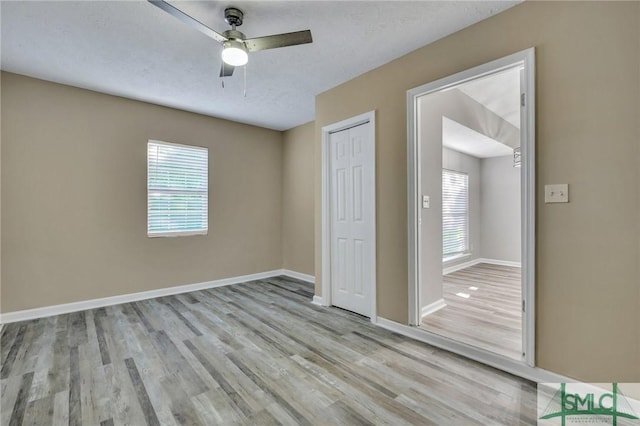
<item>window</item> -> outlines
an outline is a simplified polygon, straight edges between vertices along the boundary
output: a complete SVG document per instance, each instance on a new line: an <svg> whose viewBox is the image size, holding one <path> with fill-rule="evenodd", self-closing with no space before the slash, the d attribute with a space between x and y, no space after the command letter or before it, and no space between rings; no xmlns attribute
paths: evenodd
<svg viewBox="0 0 640 426"><path fill-rule="evenodd" d="M147 165L148 179L147 185L148 205L147 230L149 237L172 236L207 234L208 226L208 149L199 147L179 145L155 141L148 141Z"/></svg>
<svg viewBox="0 0 640 426"><path fill-rule="evenodd" d="M442 174L442 189L443 237L443 258L451 257L468 251L469 247L468 238L469 233L468 226L469 209L468 206L468 175L465 173L443 169Z"/></svg>

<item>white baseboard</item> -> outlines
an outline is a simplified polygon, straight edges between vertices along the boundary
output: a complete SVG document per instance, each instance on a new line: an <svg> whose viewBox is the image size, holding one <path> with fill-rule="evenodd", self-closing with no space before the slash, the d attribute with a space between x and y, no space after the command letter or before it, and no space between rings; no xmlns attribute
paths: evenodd
<svg viewBox="0 0 640 426"><path fill-rule="evenodd" d="M311 283L315 283L315 277L312 275L302 273L286 269L282 269L281 274L292 278Z"/></svg>
<svg viewBox="0 0 640 426"><path fill-rule="evenodd" d="M517 267L521 268L521 262L510 261L494 259L486 258L479 258L477 263L485 263L502 266Z"/></svg>
<svg viewBox="0 0 640 426"><path fill-rule="evenodd" d="M529 366L523 362L507 358L482 349L471 346L410 326L401 324L384 318L378 317L375 324L386 329L408 337L463 356L481 363L537 383L549 383L576 382L577 380L552 372L536 367Z"/></svg>
<svg viewBox="0 0 640 426"><path fill-rule="evenodd" d="M217 287L224 286L285 275L290 276L287 271L279 269L271 271L221 279L200 283L170 287L141 292L82 301L31 309L4 313L0 314L0 321L2 324L35 319L45 317L107 306L159 297L184 293Z"/></svg>
<svg viewBox="0 0 640 426"><path fill-rule="evenodd" d="M200 283L170 287L129 294L113 296L45 307L11 312L0 314L0 323L2 324L28 320L85 310L159 297L172 295L229 285L269 278L282 275L312 283L316 280L313 276L285 269L278 269L259 273L216 280Z"/></svg>
<svg viewBox="0 0 640 426"><path fill-rule="evenodd" d="M494 265L516 267L521 267L521 262L508 261L495 259L483 258L477 258L466 262L443 268L443 275L445 275L482 263L492 264Z"/></svg>
<svg viewBox="0 0 640 426"><path fill-rule="evenodd" d="M315 277L311 275L298 272L286 269L282 269L280 274L296 279L314 284L315 284ZM312 301L313 304L320 306L327 306L324 300L321 296L314 295Z"/></svg>
<svg viewBox="0 0 640 426"><path fill-rule="evenodd" d="M313 297L312 303L319 306L327 306L325 301L323 297L315 295Z"/></svg>
<svg viewBox="0 0 640 426"><path fill-rule="evenodd" d="M432 303L421 308L421 319L447 306L443 298L440 299Z"/></svg>
<svg viewBox="0 0 640 426"><path fill-rule="evenodd" d="M479 263L478 260L480 259L474 259L469 261L453 265L454 266L444 267L443 270L443 275L446 275L475 265Z"/></svg>

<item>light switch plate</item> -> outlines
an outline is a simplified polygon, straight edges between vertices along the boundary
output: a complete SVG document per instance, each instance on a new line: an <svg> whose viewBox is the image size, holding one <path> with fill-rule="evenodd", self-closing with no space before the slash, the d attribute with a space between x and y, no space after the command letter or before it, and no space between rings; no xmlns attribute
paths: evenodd
<svg viewBox="0 0 640 426"><path fill-rule="evenodd" d="M426 195L423 195L422 200L422 207L423 209L427 209L430 208L430 197Z"/></svg>
<svg viewBox="0 0 640 426"><path fill-rule="evenodd" d="M545 203L565 203L569 202L569 191L568 184L552 184L550 185L545 185Z"/></svg>

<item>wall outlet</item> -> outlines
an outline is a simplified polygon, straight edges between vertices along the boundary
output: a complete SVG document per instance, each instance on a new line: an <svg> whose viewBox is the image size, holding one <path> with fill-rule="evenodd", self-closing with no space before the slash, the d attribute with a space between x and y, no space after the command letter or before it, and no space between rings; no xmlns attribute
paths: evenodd
<svg viewBox="0 0 640 426"><path fill-rule="evenodd" d="M549 185L545 185L545 203L565 203L569 202L569 191L568 184L551 184Z"/></svg>

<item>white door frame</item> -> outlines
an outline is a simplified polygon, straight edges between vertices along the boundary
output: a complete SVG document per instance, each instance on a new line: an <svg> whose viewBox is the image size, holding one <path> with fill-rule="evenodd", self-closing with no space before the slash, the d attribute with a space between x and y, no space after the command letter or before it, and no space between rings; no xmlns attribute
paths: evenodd
<svg viewBox="0 0 640 426"><path fill-rule="evenodd" d="M330 170L331 164L329 142L330 134L367 123L371 123L373 136L374 162L371 166L369 179L373 182L373 193L371 199L365 201L365 206L371 210L373 217L367 235L371 242L371 252L373 269L371 273L372 280L371 284L371 322L376 322L377 314L376 298L377 294L376 277L376 238L375 165L375 111L371 111L322 127L322 144L321 213L321 281L322 295L320 300L316 299L322 306L331 306L331 275L331 223Z"/></svg>
<svg viewBox="0 0 640 426"><path fill-rule="evenodd" d="M520 65L524 65L524 83L522 87L524 95L524 110L522 115L525 119L521 126L521 156L522 266L523 299L526 303L522 319L524 357L522 362L531 367L535 366L535 167L535 52L533 47L412 89L407 92L407 189L408 211L408 266L409 292L409 325L418 325L420 321L419 297L420 257L420 239L418 223L421 191L419 177L420 148L418 142L417 122L416 117L418 98L422 96L456 86L464 82ZM476 348L461 343L444 348L472 358ZM433 336L433 345L442 346L443 338L424 330L426 340ZM505 359L501 355L493 354L495 362L499 363Z"/></svg>

